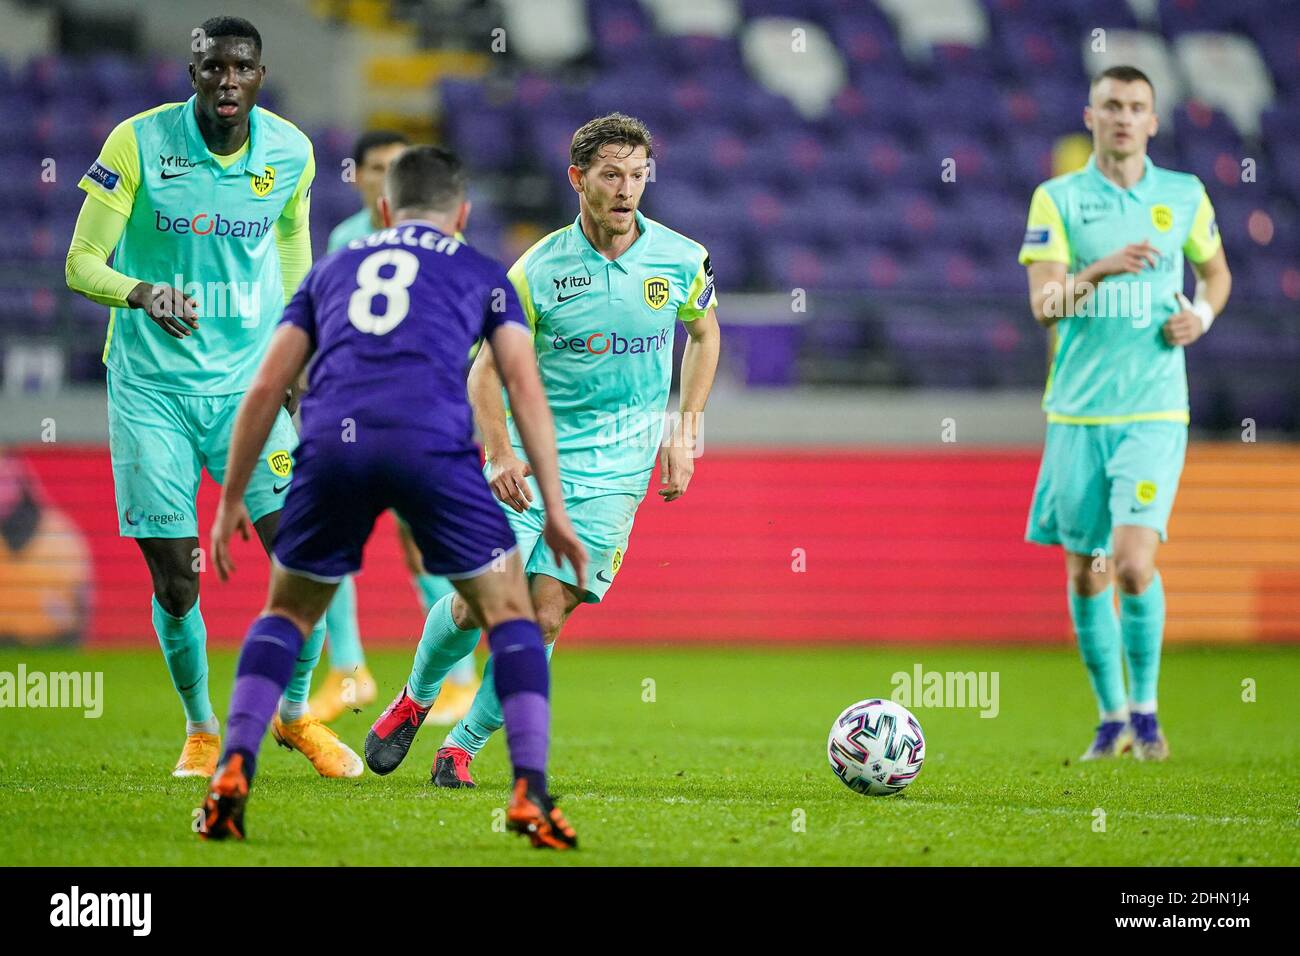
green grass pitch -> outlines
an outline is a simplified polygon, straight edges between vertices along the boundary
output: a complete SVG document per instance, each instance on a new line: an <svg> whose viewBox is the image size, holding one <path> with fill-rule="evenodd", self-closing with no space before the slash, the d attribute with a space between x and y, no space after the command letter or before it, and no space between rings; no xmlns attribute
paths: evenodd
<svg viewBox="0 0 1300 956"><path fill-rule="evenodd" d="M1161 674L1161 714L1174 754L1167 764L1078 763L1096 721L1082 667L1073 649L899 647L840 649L567 648L555 654L552 783L583 844L576 854L543 853L497 828L508 785L503 739L495 739L474 764L479 790L439 791L428 784L428 767L443 732L425 726L406 763L393 776L320 780L302 757L266 743L247 819L248 842L202 845L189 829L204 783L168 776L183 739L179 707L157 652L0 652L0 670L103 670L105 704L99 720L66 710L0 710L0 864L71 865L771 865L833 864L937 865L1295 865L1299 863L1300 727L1294 712L1300 689L1300 648L1170 649ZM842 708L861 698L890 695L890 675L919 663L927 670L998 671L1001 713L984 720L975 709L914 708L927 736L927 762L916 782L899 797L869 798L852 793L832 775L824 752L829 725ZM411 653L386 650L369 655L383 698L365 713L344 715L335 728L359 752L368 725L406 674ZM225 714L234 667L233 651L212 654L212 692L219 714ZM1242 701L1242 682L1255 680L1257 701Z"/></svg>

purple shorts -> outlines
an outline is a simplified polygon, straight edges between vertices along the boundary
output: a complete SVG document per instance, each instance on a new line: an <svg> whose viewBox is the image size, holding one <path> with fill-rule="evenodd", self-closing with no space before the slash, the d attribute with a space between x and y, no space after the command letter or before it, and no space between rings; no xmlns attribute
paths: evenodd
<svg viewBox="0 0 1300 956"><path fill-rule="evenodd" d="M421 552L427 573L450 578L471 577L487 569L498 558L516 547L515 538L482 473L478 451L447 451L433 448L427 435L404 430L370 431L360 442L343 442L335 434L324 438L304 436L294 453L293 483L288 493L273 548L275 559L286 569L321 581L336 581L361 569L362 551L380 514L391 508L407 523Z"/></svg>

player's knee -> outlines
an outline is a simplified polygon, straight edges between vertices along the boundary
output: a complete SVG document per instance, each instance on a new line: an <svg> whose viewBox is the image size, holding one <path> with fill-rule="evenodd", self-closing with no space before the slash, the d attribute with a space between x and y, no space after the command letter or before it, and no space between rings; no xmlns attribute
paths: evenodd
<svg viewBox="0 0 1300 956"><path fill-rule="evenodd" d="M1136 557L1121 554L1116 556L1115 567L1115 574L1119 588L1123 591L1130 594L1138 594L1145 590L1150 583L1154 575L1154 564L1143 557Z"/></svg>
<svg viewBox="0 0 1300 956"><path fill-rule="evenodd" d="M1070 570L1070 582L1073 592L1084 597L1090 597L1103 592L1110 583L1110 578L1106 571L1094 571L1090 565Z"/></svg>
<svg viewBox="0 0 1300 956"><path fill-rule="evenodd" d="M567 616L563 607L544 603L537 608L536 618L539 628L542 632L544 644L552 644L558 636Z"/></svg>
<svg viewBox="0 0 1300 956"><path fill-rule="evenodd" d="M198 597L199 586L197 576L174 573L168 573L155 580L155 594L158 604L167 614L178 618L184 616L194 605Z"/></svg>
<svg viewBox="0 0 1300 956"><path fill-rule="evenodd" d="M467 630L481 626L475 617L470 607L463 597L456 593L452 600L451 613L454 625L461 630Z"/></svg>

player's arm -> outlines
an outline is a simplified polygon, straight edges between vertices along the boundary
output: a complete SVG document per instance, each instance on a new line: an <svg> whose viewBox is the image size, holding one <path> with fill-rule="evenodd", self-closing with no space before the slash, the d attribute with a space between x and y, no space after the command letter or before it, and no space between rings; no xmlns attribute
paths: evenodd
<svg viewBox="0 0 1300 956"><path fill-rule="evenodd" d="M679 406L680 419L660 450L661 499L672 502L685 493L693 475L701 417L714 380L720 353L720 330L716 316L716 297L714 275L708 253L701 248L699 256L688 263L686 295L676 314L690 335L682 358Z"/></svg>
<svg viewBox="0 0 1300 956"><path fill-rule="evenodd" d="M1217 227L1215 214L1207 195L1203 193L1199 207L1183 251L1198 278L1193 300L1189 302L1181 292L1175 293L1180 309L1161 327L1165 342L1173 346L1185 346L1194 342L1209 329L1211 324L1226 306L1231 291L1232 279Z"/></svg>
<svg viewBox="0 0 1300 956"><path fill-rule="evenodd" d="M525 325L507 322L498 326L491 336L491 355L499 378L509 396L511 411L541 493L546 513L546 521L543 537L557 557L568 560L574 569L579 589L584 586L587 555L568 518L560 484L554 424L537 366L532 337Z"/></svg>
<svg viewBox="0 0 1300 956"><path fill-rule="evenodd" d="M701 419L715 376L720 354L721 335L715 308L710 306L702 316L684 323L689 337L682 357L679 407L680 418L660 452L661 478L662 487L658 493L666 501L674 501L685 493L693 475Z"/></svg>
<svg viewBox="0 0 1300 956"><path fill-rule="evenodd" d="M1031 201L1025 237L1019 255L1019 262L1027 267L1031 313L1040 325L1048 329L1061 319L1077 315L1095 291L1097 283L1112 275L1139 272L1158 263L1158 251L1146 241L1126 246L1074 273L1068 271L1072 258L1067 225L1049 191L1041 185L1035 192Z"/></svg>
<svg viewBox="0 0 1300 956"><path fill-rule="evenodd" d="M132 124L124 121L110 134L98 158L78 184L86 193L65 261L65 280L70 289L100 304L122 308L143 309L160 328L173 337L184 338L198 327L196 303L178 289L126 275L112 268L108 262L126 227L140 182L138 150Z"/></svg>
<svg viewBox="0 0 1300 956"><path fill-rule="evenodd" d="M251 522L244 503L244 497L254 468L282 406L286 390L299 378L315 347L316 325L309 283L305 282L285 309L284 314L250 386L242 398L233 428L227 458L225 480L211 534L212 557L222 581L226 580L235 569L229 554L229 540L237 530L246 541L250 536Z"/></svg>
<svg viewBox="0 0 1300 956"><path fill-rule="evenodd" d="M526 478L533 473L528 462L520 460L513 450L506 422L506 412L502 391L502 383L489 341L485 338L471 370L468 384L469 396L484 447L485 458L490 466L489 484L495 496L521 514L531 506L532 494ZM506 274L510 289L505 298L508 313L520 309L525 327L535 332L539 319L528 282L525 258L520 258Z"/></svg>
<svg viewBox="0 0 1300 956"><path fill-rule="evenodd" d="M533 495L526 479L532 472L530 465L515 454L506 423L506 413L501 381L491 346L484 340L471 368L468 381L468 394L477 426L483 441L485 458L490 467L489 484L495 496L518 512L526 511L530 506Z"/></svg>
<svg viewBox="0 0 1300 956"><path fill-rule="evenodd" d="M315 172L314 154L309 145L307 161L294 192L274 226L274 236L281 267L284 302L289 303L313 264L310 231L310 194ZM306 387L305 377L301 377L290 386L283 404L291 414L296 411L300 394Z"/></svg>

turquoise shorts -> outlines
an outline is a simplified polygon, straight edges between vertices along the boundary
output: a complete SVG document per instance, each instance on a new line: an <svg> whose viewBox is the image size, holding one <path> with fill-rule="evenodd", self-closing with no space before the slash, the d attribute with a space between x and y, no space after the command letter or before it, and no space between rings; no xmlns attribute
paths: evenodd
<svg viewBox="0 0 1300 956"><path fill-rule="evenodd" d="M643 496L592 488L566 481L560 481L566 509L576 532L587 551L589 560L586 577L584 603L599 604L612 584L625 556L636 512ZM544 574L576 587L577 580L572 568L566 563L561 566L541 536L545 519L545 508L535 478L528 479L533 496L530 509L521 514L500 501L517 542L526 575ZM490 466L484 465L484 475L490 477Z"/></svg>
<svg viewBox="0 0 1300 956"><path fill-rule="evenodd" d="M1182 422L1143 421L1102 425L1048 424L1045 445L1026 532L1027 541L1058 546L1077 554L1112 553L1112 529L1118 525L1134 525L1156 529L1162 542L1167 538L1166 530L1184 463L1188 429Z"/></svg>
<svg viewBox="0 0 1300 956"><path fill-rule="evenodd" d="M211 396L178 394L140 386L119 378L109 371L107 384L109 438L120 536L138 538L182 538L198 536L196 497L203 468L219 483L223 482L232 429L242 394ZM292 454L298 442L288 411L281 408L245 494L245 503L253 521L282 509L292 473Z"/></svg>

